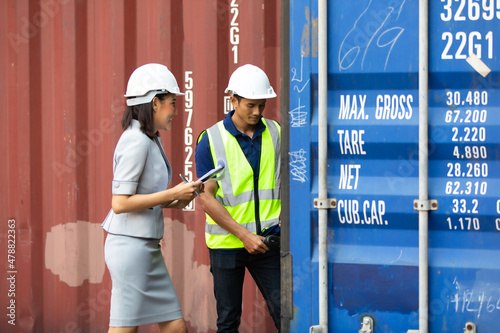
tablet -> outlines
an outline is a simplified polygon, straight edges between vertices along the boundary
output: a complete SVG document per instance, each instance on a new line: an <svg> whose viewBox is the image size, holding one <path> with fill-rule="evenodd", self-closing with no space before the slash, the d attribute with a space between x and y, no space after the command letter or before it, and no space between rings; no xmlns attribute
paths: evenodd
<svg viewBox="0 0 500 333"><path fill-rule="evenodd" d="M217 165L216 167L205 174L198 179L197 181L201 181L204 183L209 180L215 175L219 173L223 170L225 166L223 165Z"/></svg>

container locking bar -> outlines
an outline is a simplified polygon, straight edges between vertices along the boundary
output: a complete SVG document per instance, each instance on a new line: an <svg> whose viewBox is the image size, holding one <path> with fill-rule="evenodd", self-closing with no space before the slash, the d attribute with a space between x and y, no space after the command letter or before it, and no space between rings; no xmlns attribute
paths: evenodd
<svg viewBox="0 0 500 333"><path fill-rule="evenodd" d="M315 198L313 204L314 202L314 208L319 209L336 209L337 207L337 202L336 198L329 198L325 199Z"/></svg>
<svg viewBox="0 0 500 333"><path fill-rule="evenodd" d="M421 200L415 199L413 205L415 210L420 211L438 210L438 201L436 200Z"/></svg>

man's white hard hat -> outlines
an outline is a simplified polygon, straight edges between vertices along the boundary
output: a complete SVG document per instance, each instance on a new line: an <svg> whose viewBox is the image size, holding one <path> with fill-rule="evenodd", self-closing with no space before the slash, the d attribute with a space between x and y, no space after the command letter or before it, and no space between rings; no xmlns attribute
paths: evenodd
<svg viewBox="0 0 500 333"><path fill-rule="evenodd" d="M185 95L181 93L175 78L165 65L154 63L150 63L138 67L131 75L128 82L126 94L123 96L127 97L127 105L130 106L151 102L156 94L166 93L168 92L177 95Z"/></svg>
<svg viewBox="0 0 500 333"><path fill-rule="evenodd" d="M231 76L227 87L225 93L231 92L233 94L249 99L262 99L273 98L277 96L272 87L267 76L263 70L256 66L250 64L246 64L236 69Z"/></svg>

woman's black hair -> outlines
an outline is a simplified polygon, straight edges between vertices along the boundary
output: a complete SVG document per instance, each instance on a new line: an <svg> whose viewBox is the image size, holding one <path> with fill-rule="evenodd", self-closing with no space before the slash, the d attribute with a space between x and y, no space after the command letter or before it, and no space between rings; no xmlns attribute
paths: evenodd
<svg viewBox="0 0 500 333"><path fill-rule="evenodd" d="M152 139L160 135L159 134L158 131L155 131L153 116L154 111L152 106L152 102L148 102L143 104L128 106L123 115L121 121L122 129L125 130L131 125L133 119L138 120L141 126L141 131L145 134ZM160 101L161 103L171 94L166 92L165 94L157 94L156 96Z"/></svg>

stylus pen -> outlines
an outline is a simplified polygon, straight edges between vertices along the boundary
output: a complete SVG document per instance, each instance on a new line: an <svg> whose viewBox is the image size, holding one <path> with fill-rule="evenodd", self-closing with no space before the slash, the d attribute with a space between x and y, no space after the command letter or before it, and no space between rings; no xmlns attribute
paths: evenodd
<svg viewBox="0 0 500 333"><path fill-rule="evenodd" d="M185 177L184 175L180 174L179 175L184 182L189 183L190 183ZM194 191L197 196L201 197L199 193L195 190L196 191Z"/></svg>

